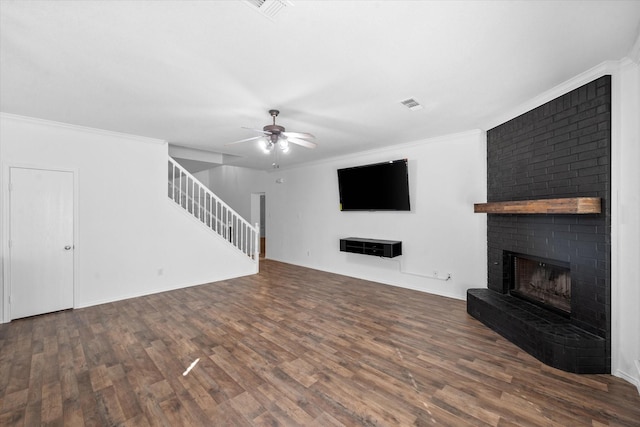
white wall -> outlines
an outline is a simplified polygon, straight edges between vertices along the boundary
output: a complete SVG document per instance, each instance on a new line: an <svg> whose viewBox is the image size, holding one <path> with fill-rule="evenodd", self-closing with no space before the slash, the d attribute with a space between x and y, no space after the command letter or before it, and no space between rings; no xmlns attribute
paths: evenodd
<svg viewBox="0 0 640 427"><path fill-rule="evenodd" d="M614 78L614 97L615 97L613 114L614 122L613 191L617 200L612 212L614 216L612 248L613 273L612 288L612 312L613 346L612 363L613 373L635 384L640 389L640 274L639 270L640 262L640 134L640 67L636 61L624 60Z"/></svg>
<svg viewBox="0 0 640 427"><path fill-rule="evenodd" d="M486 138L483 132L473 131L339 158L289 169L265 172L230 166L217 167L210 170L210 188L241 215L250 215L251 193L266 192L267 258L374 281L462 299L466 298L466 290L471 287L486 287L487 268L486 253L486 215L473 214L473 203L486 201ZM410 212L340 212L336 169L402 158L409 159L410 196L412 208ZM391 259L339 252L339 238L360 237L403 241L403 256ZM452 280L443 280L449 272ZM433 277L434 270L438 272L438 277Z"/></svg>
<svg viewBox="0 0 640 427"><path fill-rule="evenodd" d="M260 193L264 193L267 186L267 181L268 173L263 171L226 165L222 165L208 170L209 178L208 184L210 189L241 216L246 219L251 221L256 215L252 215L252 194Z"/></svg>
<svg viewBox="0 0 640 427"><path fill-rule="evenodd" d="M192 173L193 176L200 182L210 189L209 184L210 177L210 173L211 169L205 169L205 170ZM179 160L178 163L180 163Z"/></svg>
<svg viewBox="0 0 640 427"><path fill-rule="evenodd" d="M245 256L236 257L237 251L212 232L203 230L198 222L184 214L167 196L167 144L159 141L3 114L0 118L0 153L3 181L7 180L9 167L14 165L77 170L78 230L76 242L75 308L255 273L256 265ZM2 259L7 258L8 191L3 183L0 201L0 208L3 214ZM4 311L0 319L8 320L8 298L4 298ZM4 271L2 289L7 293L9 272Z"/></svg>
<svg viewBox="0 0 640 427"><path fill-rule="evenodd" d="M473 214L473 203L486 201L486 141L484 133L475 131L340 158L287 170L283 169L269 173L267 195L267 258L403 287L464 299L468 287L486 287L487 268L486 253L486 215ZM340 212L336 169L402 158L408 158L411 212ZM339 238L360 237L403 241L403 256L391 259L339 252ZM449 281L441 280L449 273L453 276ZM438 278L431 277L434 271L438 271Z"/></svg>

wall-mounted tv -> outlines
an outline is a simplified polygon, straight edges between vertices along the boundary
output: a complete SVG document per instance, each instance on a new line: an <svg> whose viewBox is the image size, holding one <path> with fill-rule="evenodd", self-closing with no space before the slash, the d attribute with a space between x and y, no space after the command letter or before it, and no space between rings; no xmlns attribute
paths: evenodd
<svg viewBox="0 0 640 427"><path fill-rule="evenodd" d="M338 180L341 211L410 211L410 206L408 176L408 159L403 159L341 169L338 169Z"/></svg>

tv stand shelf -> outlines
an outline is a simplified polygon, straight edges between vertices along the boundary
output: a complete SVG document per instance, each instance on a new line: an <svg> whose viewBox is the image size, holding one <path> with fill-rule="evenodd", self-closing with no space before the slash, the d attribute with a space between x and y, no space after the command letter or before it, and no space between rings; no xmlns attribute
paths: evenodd
<svg viewBox="0 0 640 427"><path fill-rule="evenodd" d="M402 241L397 241L383 240L362 238L350 237L348 238L340 239L340 251L368 255L391 258L402 255Z"/></svg>

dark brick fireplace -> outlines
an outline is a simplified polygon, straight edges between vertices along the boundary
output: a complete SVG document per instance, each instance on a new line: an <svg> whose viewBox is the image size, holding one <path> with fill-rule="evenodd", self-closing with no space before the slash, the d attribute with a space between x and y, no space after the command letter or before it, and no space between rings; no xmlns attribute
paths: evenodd
<svg viewBox="0 0 640 427"><path fill-rule="evenodd" d="M488 244L488 289L472 289L468 291L467 308L468 312L545 363L571 372L588 373L610 373L611 309L610 231L611 227L610 203L611 76L604 76L487 132L487 202L577 197L601 197L602 214L487 214ZM562 307L547 308L534 298L520 299L510 294L513 267L506 264L514 254L519 254L566 269L570 279L569 297ZM539 287L549 286L540 281ZM561 274L556 271L546 276Z"/></svg>

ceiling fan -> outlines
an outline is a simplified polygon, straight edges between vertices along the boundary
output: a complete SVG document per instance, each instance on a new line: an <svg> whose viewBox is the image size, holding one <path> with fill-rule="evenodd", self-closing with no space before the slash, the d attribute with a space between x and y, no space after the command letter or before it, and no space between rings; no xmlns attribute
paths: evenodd
<svg viewBox="0 0 640 427"><path fill-rule="evenodd" d="M277 147L283 152L288 152L290 148L290 143L296 144L311 149L316 148L317 144L308 140L315 139L314 135L308 133L292 132L286 132L284 126L276 125L275 121L280 111L272 108L269 113L272 117L274 123L264 126L262 130L245 127L242 128L261 133L262 135L244 139L226 144L224 145L229 145L256 140L259 140L264 151L268 153L272 151Z"/></svg>

